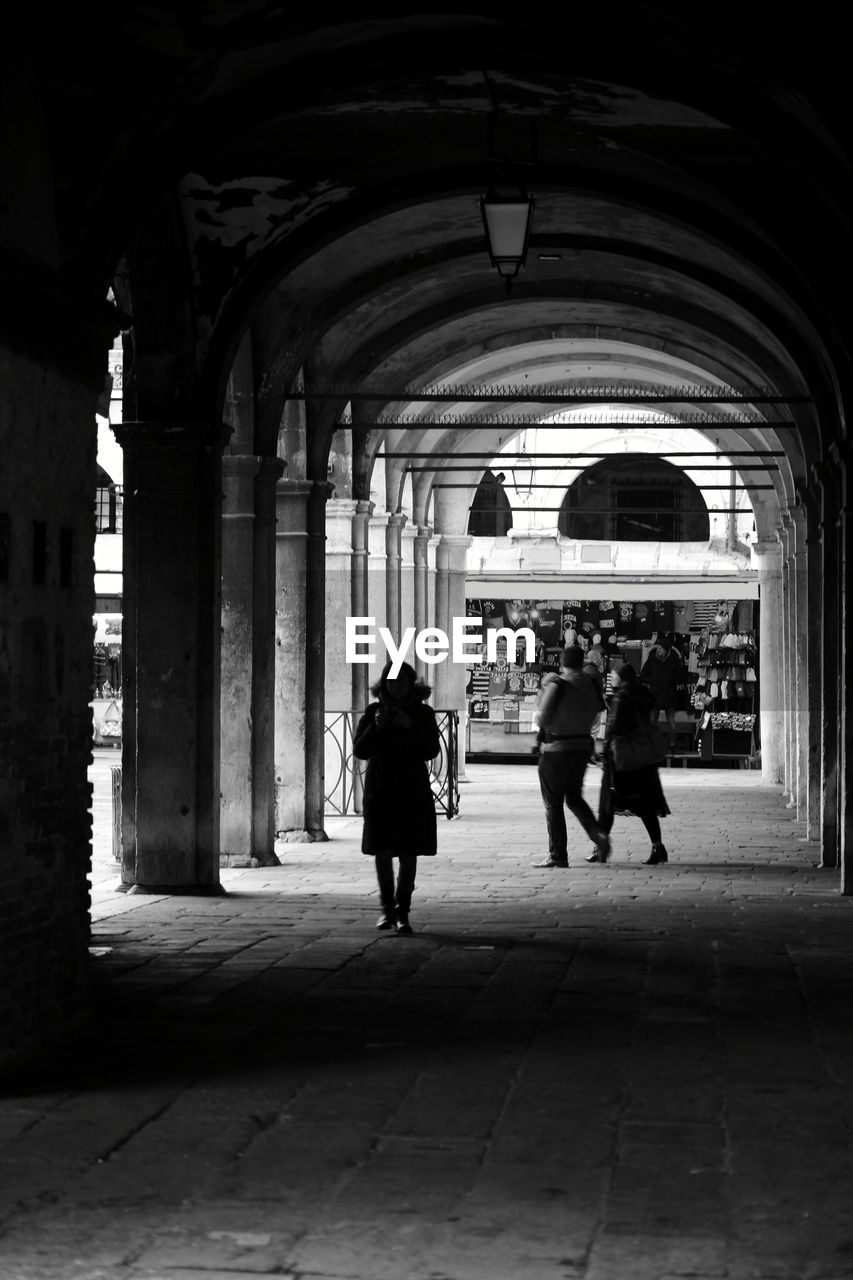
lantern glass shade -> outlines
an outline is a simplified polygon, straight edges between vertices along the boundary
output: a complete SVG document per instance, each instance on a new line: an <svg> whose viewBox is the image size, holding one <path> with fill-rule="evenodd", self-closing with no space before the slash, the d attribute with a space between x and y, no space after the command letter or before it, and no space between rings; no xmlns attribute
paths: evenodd
<svg viewBox="0 0 853 1280"><path fill-rule="evenodd" d="M510 278L516 275L526 258L535 202L521 186L497 186L489 189L487 195L479 200L491 262L502 276Z"/></svg>

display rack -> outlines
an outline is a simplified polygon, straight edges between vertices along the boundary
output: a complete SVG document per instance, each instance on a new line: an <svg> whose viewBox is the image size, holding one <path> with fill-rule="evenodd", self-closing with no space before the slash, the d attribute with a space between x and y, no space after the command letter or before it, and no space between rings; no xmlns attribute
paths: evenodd
<svg viewBox="0 0 853 1280"><path fill-rule="evenodd" d="M756 759L756 698L758 689L757 656L754 633L709 632L702 635L698 655L698 674L691 701L700 715L696 731L698 753L703 760L734 760L750 766Z"/></svg>

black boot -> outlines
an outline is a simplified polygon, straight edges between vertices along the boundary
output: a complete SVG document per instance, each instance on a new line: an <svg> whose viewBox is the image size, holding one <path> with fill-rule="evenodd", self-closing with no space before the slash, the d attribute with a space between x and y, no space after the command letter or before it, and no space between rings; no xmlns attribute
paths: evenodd
<svg viewBox="0 0 853 1280"><path fill-rule="evenodd" d="M395 888L393 867L390 858L375 857L375 861L382 913L376 925L378 930L389 930L395 928Z"/></svg>
<svg viewBox="0 0 853 1280"><path fill-rule="evenodd" d="M645 865L654 865L668 862L668 855L665 846L660 841L652 845L650 857L643 861Z"/></svg>

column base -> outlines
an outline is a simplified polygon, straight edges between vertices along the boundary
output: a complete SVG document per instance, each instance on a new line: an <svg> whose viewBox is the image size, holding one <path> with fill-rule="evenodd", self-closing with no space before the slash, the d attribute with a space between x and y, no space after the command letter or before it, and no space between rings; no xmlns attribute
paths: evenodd
<svg viewBox="0 0 853 1280"><path fill-rule="evenodd" d="M138 883L128 887L127 892L136 895L140 894L158 896L225 896L226 891L220 883L204 885L142 885Z"/></svg>
<svg viewBox="0 0 853 1280"><path fill-rule="evenodd" d="M286 844L298 844L320 842L327 842L329 838L325 830L321 829L289 829L276 832L276 842Z"/></svg>
<svg viewBox="0 0 853 1280"><path fill-rule="evenodd" d="M238 868L255 868L277 866L281 866L281 859L273 852L260 857L242 854L220 854L219 867Z"/></svg>

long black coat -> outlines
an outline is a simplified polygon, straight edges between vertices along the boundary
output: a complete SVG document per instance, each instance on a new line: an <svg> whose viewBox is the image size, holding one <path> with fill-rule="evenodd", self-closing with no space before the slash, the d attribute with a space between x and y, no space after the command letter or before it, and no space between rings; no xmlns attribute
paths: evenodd
<svg viewBox="0 0 853 1280"><path fill-rule="evenodd" d="M665 817L671 813L664 795L657 765L651 764L629 772L615 771L609 746L614 736L632 731L640 724L649 722L654 706L653 695L645 686L638 684L633 687L618 687L611 700L606 723L602 780L599 801L599 819L615 814L631 814L641 816L645 813Z"/></svg>
<svg viewBox="0 0 853 1280"><path fill-rule="evenodd" d="M412 721L409 729L388 723L381 731L376 727L376 715L382 704L378 701L370 704L360 719L355 734L353 752L357 758L367 760L364 788L362 853L371 855L384 851L425 856L436 855L437 833L435 806L426 762L439 754L440 743L435 713L420 700L421 694L417 689L411 698L399 704Z"/></svg>

